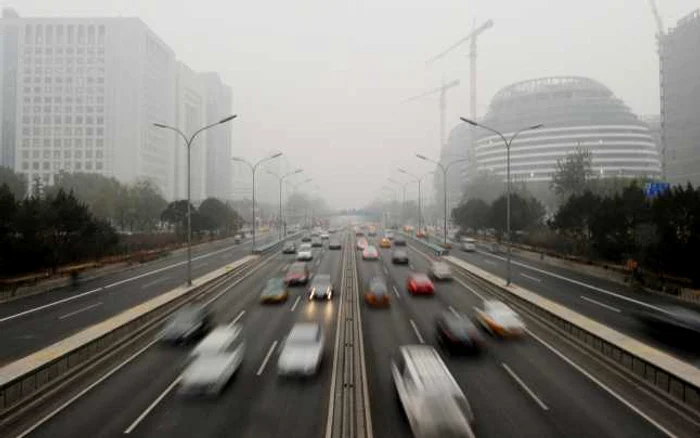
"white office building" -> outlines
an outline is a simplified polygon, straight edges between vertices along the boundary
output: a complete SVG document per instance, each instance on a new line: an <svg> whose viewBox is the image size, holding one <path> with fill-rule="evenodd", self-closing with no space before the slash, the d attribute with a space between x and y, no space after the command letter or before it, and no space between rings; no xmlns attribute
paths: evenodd
<svg viewBox="0 0 700 438"><path fill-rule="evenodd" d="M211 129L206 132L206 163L205 196L210 197L216 197L220 199L233 199L232 186L231 133L235 122L230 122ZM203 82L206 94L206 112L208 116L208 123L213 123L230 115L232 110L232 95L231 88L222 82L218 74L213 72L200 73L200 77Z"/></svg>
<svg viewBox="0 0 700 438"><path fill-rule="evenodd" d="M173 51L137 18L21 18L11 10L5 10L0 25L1 70L0 83L3 92L2 113L2 164L13 164L14 169L27 175L30 181L41 180L44 185L51 184L59 172L90 172L113 176L123 183L148 178L156 183L167 198L173 191L173 142L171 134L152 128L153 121L169 124L175 123L175 60Z"/></svg>

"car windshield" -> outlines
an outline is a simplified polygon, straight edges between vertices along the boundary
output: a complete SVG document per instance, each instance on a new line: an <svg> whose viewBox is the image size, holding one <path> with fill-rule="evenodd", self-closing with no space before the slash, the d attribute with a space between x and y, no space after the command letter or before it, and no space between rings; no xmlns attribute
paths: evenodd
<svg viewBox="0 0 700 438"><path fill-rule="evenodd" d="M404 251L398 250L393 253L394 257L401 258L405 258L407 255L408 254Z"/></svg>
<svg viewBox="0 0 700 438"><path fill-rule="evenodd" d="M172 318L171 323L174 325L184 325L191 324L196 321L199 317L201 313L198 308L186 308L181 310Z"/></svg>
<svg viewBox="0 0 700 438"><path fill-rule="evenodd" d="M276 293L281 291L284 290L285 286L284 280L281 278L273 278L268 280L264 289L265 294L266 293Z"/></svg>
<svg viewBox="0 0 700 438"><path fill-rule="evenodd" d="M294 326L287 339L287 344L300 346L305 345L314 344L319 341L320 331L319 326L316 324L303 323L305 324L298 324Z"/></svg>
<svg viewBox="0 0 700 438"><path fill-rule="evenodd" d="M387 288L386 283L382 280L372 280L369 286L369 290L373 293L377 295L382 295L387 293Z"/></svg>
<svg viewBox="0 0 700 438"><path fill-rule="evenodd" d="M430 280L428 276L424 274L414 274L411 276L411 280L412 280L419 284L430 283Z"/></svg>

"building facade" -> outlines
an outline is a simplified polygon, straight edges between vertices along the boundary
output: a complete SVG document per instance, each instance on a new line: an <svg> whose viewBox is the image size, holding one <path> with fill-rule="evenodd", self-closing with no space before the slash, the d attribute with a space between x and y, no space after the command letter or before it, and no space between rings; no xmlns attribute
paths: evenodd
<svg viewBox="0 0 700 438"><path fill-rule="evenodd" d="M689 181L695 186L700 185L700 9L681 19L662 39L662 94L664 113L665 169L667 180L674 184L684 184Z"/></svg>
<svg viewBox="0 0 700 438"><path fill-rule="evenodd" d="M470 134L471 126L461 123L453 128L449 134L447 141L441 151L440 156L440 163L445 167L458 160L462 160L450 166L447 173L447 194L448 212L458 206L462 199L466 178L470 170L470 166L473 162L473 158L470 153L474 150L470 146L471 137ZM435 198L443 209L443 175L441 169L436 166L434 180Z"/></svg>
<svg viewBox="0 0 700 438"><path fill-rule="evenodd" d="M592 156L592 167L595 175L602 177L643 177L658 178L661 174L661 165L658 152L648 125L638 119L620 99L616 98L610 90L599 82L583 77L547 77L516 83L499 91L492 100L488 112L481 123L499 131L509 138L522 128L539 124L545 124L541 129L522 131L511 145L511 176L514 181L533 182L549 182L556 169L556 162L577 149L588 150ZM478 129L473 152L477 172L495 175L506 180L506 150L503 140L498 136L484 129Z"/></svg>
<svg viewBox="0 0 700 438"><path fill-rule="evenodd" d="M154 132L151 122L174 123L174 53L137 18L21 18L11 11L5 11L0 24L2 55L2 162L25 174L31 182L40 180L43 185L52 184L56 175L62 171L100 173L127 182L148 178L154 181L166 196L170 192L172 143L168 136Z"/></svg>
<svg viewBox="0 0 700 438"><path fill-rule="evenodd" d="M206 154L206 164L205 193L206 197L216 197L222 199L232 199L233 194L231 189L232 185L231 135L233 126L230 122L207 131ZM231 115L232 103L232 89L223 83L217 73L209 72L200 75L203 82L206 95L206 112L208 116L208 122L212 123Z"/></svg>

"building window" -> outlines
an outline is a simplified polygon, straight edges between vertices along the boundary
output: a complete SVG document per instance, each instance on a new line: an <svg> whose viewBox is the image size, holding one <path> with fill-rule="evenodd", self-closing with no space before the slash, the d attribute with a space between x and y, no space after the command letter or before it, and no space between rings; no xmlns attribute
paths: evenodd
<svg viewBox="0 0 700 438"><path fill-rule="evenodd" d="M64 169L69 170L71 170L71 163L69 162L64 162Z"/></svg>
<svg viewBox="0 0 700 438"><path fill-rule="evenodd" d="M25 44L32 44L33 42L33 33L32 26L28 25L26 25L25 28Z"/></svg>
<svg viewBox="0 0 700 438"><path fill-rule="evenodd" d="M71 124L72 122L72 116L68 115L64 117L64 120L66 124Z"/></svg>
<svg viewBox="0 0 700 438"><path fill-rule="evenodd" d="M46 148L50 148L51 146L51 139L46 138L46 139L43 140L43 146ZM44 157L47 158L49 157Z"/></svg>
<svg viewBox="0 0 700 438"><path fill-rule="evenodd" d="M70 136L72 133L72 129L69 127L65 127L64 130L64 135L66 136Z"/></svg>
<svg viewBox="0 0 700 438"><path fill-rule="evenodd" d="M25 159L29 159L29 152L28 150L24 150L23 152L22 150L22 158Z"/></svg>
<svg viewBox="0 0 700 438"><path fill-rule="evenodd" d="M71 151L64 151L64 158L66 159L70 159L71 157Z"/></svg>
<svg viewBox="0 0 700 438"><path fill-rule="evenodd" d="M103 147L104 143L104 140L102 139L96 139L96 147L100 148ZM98 158L102 158L100 157L98 156Z"/></svg>
<svg viewBox="0 0 700 438"><path fill-rule="evenodd" d="M28 170L29 168L29 163L27 162L23 162L22 165L22 169L24 170Z"/></svg>
<svg viewBox="0 0 700 438"><path fill-rule="evenodd" d="M38 171L39 169L39 162L33 162L32 165L33 170Z"/></svg>
<svg viewBox="0 0 700 438"><path fill-rule="evenodd" d="M101 162L96 162L96 170L102 170L103 168L103 163Z"/></svg>
<svg viewBox="0 0 700 438"><path fill-rule="evenodd" d="M26 136L29 136L30 134L30 128L28 127L23 127L22 130L22 134Z"/></svg>
<svg viewBox="0 0 700 438"><path fill-rule="evenodd" d="M83 143L82 139L75 139L75 143L74 144L76 148L81 148L83 144Z"/></svg>
<svg viewBox="0 0 700 438"><path fill-rule="evenodd" d="M89 162L89 161L85 163L85 166L86 170L92 170L92 162Z"/></svg>
<svg viewBox="0 0 700 438"><path fill-rule="evenodd" d="M78 44L85 44L85 26L83 25L79 25L78 28Z"/></svg>
<svg viewBox="0 0 700 438"><path fill-rule="evenodd" d="M34 127L32 130L32 134L35 136L39 136L41 135L41 131L39 127Z"/></svg>
<svg viewBox="0 0 700 438"><path fill-rule="evenodd" d="M30 142L28 138L23 138L22 141L22 147L28 148L30 146Z"/></svg>
<svg viewBox="0 0 700 438"><path fill-rule="evenodd" d="M50 170L50 162L44 162L42 163L43 165L43 170Z"/></svg>
<svg viewBox="0 0 700 438"><path fill-rule="evenodd" d="M95 157L98 159L102 159L103 157L103 151L99 150L98 149L95 153Z"/></svg>
<svg viewBox="0 0 700 438"><path fill-rule="evenodd" d="M38 138L33 138L32 141L32 145L35 149L36 148L40 147L40 139ZM38 153L34 155L36 155L36 158L38 158Z"/></svg>
<svg viewBox="0 0 700 438"><path fill-rule="evenodd" d="M86 130L86 135L91 136L93 135L93 128L91 127L87 127Z"/></svg>
<svg viewBox="0 0 700 438"><path fill-rule="evenodd" d="M91 148L93 147L94 141L92 138L87 138L85 142L86 147Z"/></svg>
<svg viewBox="0 0 700 438"><path fill-rule="evenodd" d="M104 120L103 116L97 116L96 121L98 125L100 125L104 124Z"/></svg>
<svg viewBox="0 0 700 438"><path fill-rule="evenodd" d="M43 153L43 159L50 159L51 155L50 151L48 150L44 150Z"/></svg>
<svg viewBox="0 0 700 438"><path fill-rule="evenodd" d="M76 162L75 165L75 170L79 171L82 170L82 163L80 162Z"/></svg>
<svg viewBox="0 0 700 438"><path fill-rule="evenodd" d="M36 150L33 150L32 153L32 158L35 159L39 159L40 157L40 151Z"/></svg>
<svg viewBox="0 0 700 438"><path fill-rule="evenodd" d="M54 159L60 159L61 157L61 152L59 151L54 151L53 156Z"/></svg>
<svg viewBox="0 0 700 438"><path fill-rule="evenodd" d="M61 44L63 44L64 29L64 25L57 25L56 28L56 43L60 45ZM56 51L61 50L60 48Z"/></svg>
<svg viewBox="0 0 700 438"><path fill-rule="evenodd" d="M77 159L82 159L82 151L78 150L76 151L75 152L74 157Z"/></svg>
<svg viewBox="0 0 700 438"><path fill-rule="evenodd" d="M100 136L104 135L104 129L102 127L98 127L96 130L96 135Z"/></svg>
<svg viewBox="0 0 700 438"><path fill-rule="evenodd" d="M83 128L79 127L75 127L77 128L74 128L74 135L77 136L83 136Z"/></svg>
<svg viewBox="0 0 700 438"><path fill-rule="evenodd" d="M77 115L75 118L75 124L82 124L83 122L83 117L81 115Z"/></svg>

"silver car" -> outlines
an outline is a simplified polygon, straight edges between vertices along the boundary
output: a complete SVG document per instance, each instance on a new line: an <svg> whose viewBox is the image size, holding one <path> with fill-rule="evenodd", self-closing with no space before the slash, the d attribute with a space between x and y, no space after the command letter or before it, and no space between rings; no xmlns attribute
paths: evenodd
<svg viewBox="0 0 700 438"><path fill-rule="evenodd" d="M307 322L295 324L283 344L282 350L278 362L278 374L284 376L310 376L316 374L322 361L324 348L324 336L322 328L319 323L312 323Z"/></svg>

